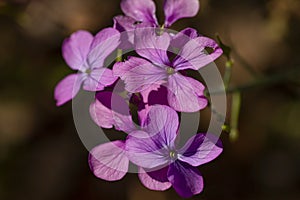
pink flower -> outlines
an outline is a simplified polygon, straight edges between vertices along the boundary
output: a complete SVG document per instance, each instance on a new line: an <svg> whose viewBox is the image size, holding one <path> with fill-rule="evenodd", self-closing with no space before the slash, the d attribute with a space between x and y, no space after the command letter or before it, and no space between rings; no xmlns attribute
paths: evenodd
<svg viewBox="0 0 300 200"><path fill-rule="evenodd" d="M93 91L100 91L104 89L104 87L112 84L116 81L117 77L114 76L111 70L104 67L104 60L117 48L120 43L120 33L116 30L112 28L107 28L99 32L94 38L88 31L78 31L74 33L67 39L63 43L62 51L64 59L71 69L79 71L77 73L69 75L59 82L55 89L55 98L57 102L57 106L61 106L68 101L74 98L79 91L82 84L84 90Z"/></svg>
<svg viewBox="0 0 300 200"><path fill-rule="evenodd" d="M157 85L164 85L168 90L168 104L177 111L184 112L195 112L207 107L207 101L203 93L205 87L198 81L192 78L183 75L181 71L189 69L197 70L212 62L220 56L223 52L216 42L206 37L195 35L195 31L192 29L186 29L179 33L174 37L170 36L170 34L165 32L159 35L156 28L139 28L135 30L135 50L142 58L134 57L130 57L128 61L116 63L113 70L114 74L124 80L126 90L131 93L145 93L149 94L153 87L157 89ZM182 45L178 54L173 60L170 60L168 50ZM205 48L212 48L212 53L208 54ZM185 35L189 33L189 37Z"/></svg>

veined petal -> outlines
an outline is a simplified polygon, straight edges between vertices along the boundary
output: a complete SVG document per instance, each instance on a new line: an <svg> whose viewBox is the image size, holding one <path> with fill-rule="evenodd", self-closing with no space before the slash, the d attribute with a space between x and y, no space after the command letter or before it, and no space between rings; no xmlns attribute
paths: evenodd
<svg viewBox="0 0 300 200"><path fill-rule="evenodd" d="M109 181L114 181L122 179L126 174L128 170L129 163L129 159L127 157L124 148L125 150L125 143L122 141L113 141L115 142L111 142L100 145L91 150L89 157L89 165L95 176L101 179Z"/></svg>
<svg viewBox="0 0 300 200"><path fill-rule="evenodd" d="M128 61L116 63L113 68L114 75L120 77L125 83L125 87L127 91L132 93L141 92L145 90L148 90L155 82L155 84L167 78L167 74L165 70L161 68L155 66L151 63L144 59L139 58L135 57L130 57Z"/></svg>
<svg viewBox="0 0 300 200"><path fill-rule="evenodd" d="M171 163L169 167L168 175L168 179L172 184L172 185L175 190L181 197L185 198L189 198L193 196L202 192L204 186L203 179L198 169L186 163L180 161L176 161L172 163Z"/></svg>
<svg viewBox="0 0 300 200"><path fill-rule="evenodd" d="M186 45L183 46L183 47L176 58L175 58L173 63L174 67L178 70L191 69L197 70L203 67L217 59L218 57L222 55L223 51L222 50L215 41L209 38L201 36L189 41ZM212 52L207 52L206 49L208 48L212 50Z"/></svg>
<svg viewBox="0 0 300 200"><path fill-rule="evenodd" d="M138 112L139 122L140 126L143 126L145 123L147 119L149 111L150 111L151 107L147 105L145 105L145 108L139 111Z"/></svg>
<svg viewBox="0 0 300 200"><path fill-rule="evenodd" d="M90 51L88 55L88 63L90 68L92 69L96 68L103 67L105 59L119 46L120 42L120 34L116 29L112 28L106 28L97 33L91 45Z"/></svg>
<svg viewBox="0 0 300 200"><path fill-rule="evenodd" d="M120 32L134 30L135 28L135 24L136 20L131 17L120 15L119 16L115 16L113 19L114 23L114 26L113 27Z"/></svg>
<svg viewBox="0 0 300 200"><path fill-rule="evenodd" d="M121 8L122 10L125 15L133 18L137 21L144 22L148 22L156 25L157 24L157 19L155 15L156 9L155 3L151 0L122 0L121 3Z"/></svg>
<svg viewBox="0 0 300 200"><path fill-rule="evenodd" d="M170 46L174 48L179 48L179 49L183 47L184 45L188 43L188 41L189 41L198 37L198 31L192 28L187 28L177 33L172 39L171 44Z"/></svg>
<svg viewBox="0 0 300 200"><path fill-rule="evenodd" d="M209 162L213 160L220 155L223 149L222 150L222 145L220 140L214 135L210 134L198 134L194 136L189 140L188 141L183 148L178 151L178 159L187 163L188 163L193 166L198 166Z"/></svg>
<svg viewBox="0 0 300 200"><path fill-rule="evenodd" d="M139 173L138 175L141 182L145 187L151 190L160 191L164 191L170 188L173 185L168 181L167 177L168 167L165 167L161 169L156 171L150 171L149 173L147 169L147 173L143 168L140 167L139 169Z"/></svg>
<svg viewBox="0 0 300 200"><path fill-rule="evenodd" d="M130 112L127 104L124 99L123 99L119 96L118 95L111 92L101 92L97 93L95 102L91 104L90 109L90 114L92 118L98 126L105 128L111 128L114 126L116 130L123 131L128 134L136 130L134 123L131 118Z"/></svg>
<svg viewBox="0 0 300 200"><path fill-rule="evenodd" d="M149 134L143 131L133 131L127 138L126 143L126 147L127 155L131 162L141 167L146 168L153 169L162 168L168 165L169 160L168 155L168 151L166 145L161 141L156 140L156 138L151 137Z"/></svg>
<svg viewBox="0 0 300 200"><path fill-rule="evenodd" d="M105 86L108 86L113 84L117 79L117 77L113 75L113 71L107 68L96 68L98 69L93 69L87 77L85 81L84 82L83 88L88 91L99 91L103 90Z"/></svg>
<svg viewBox="0 0 300 200"><path fill-rule="evenodd" d="M163 68L170 64L169 57L168 59L167 51L169 47L171 39L169 34L165 32L161 34L157 34L157 31L161 31L161 30L157 28L147 27L143 28L137 28L135 32L135 49L138 54L143 57L146 58L153 63Z"/></svg>
<svg viewBox="0 0 300 200"><path fill-rule="evenodd" d="M90 105L90 114L93 120L99 127L108 128L113 128L114 122L112 110L109 109L103 105L100 101L96 100Z"/></svg>
<svg viewBox="0 0 300 200"><path fill-rule="evenodd" d="M87 66L85 64L90 48L91 44L93 40L93 36L92 34L88 32L83 30L79 30L71 35L71 36L64 41L62 48L62 53L64 58L66 62L70 67L71 68L75 70L82 70L86 69Z"/></svg>
<svg viewBox="0 0 300 200"><path fill-rule="evenodd" d="M142 125L143 130L144 130L157 141L161 142L161 146L166 146L169 148L175 148L174 143L175 140L177 135L177 132L179 124L178 115L176 111L171 108L167 106L159 105L155 105L157 106L153 106L149 107L148 115L145 121Z"/></svg>
<svg viewBox="0 0 300 200"><path fill-rule="evenodd" d="M166 27L170 27L173 23L182 18L191 17L193 17L198 13L200 6L199 0L165 0L164 4L165 20L165 25Z"/></svg>
<svg viewBox="0 0 300 200"><path fill-rule="evenodd" d="M134 31L136 26L135 24L136 20L130 17L126 16L119 15L119 16L114 17L114 28L121 32L121 36L120 40L121 42L118 48L119 48L126 51L126 50L130 50L134 48L133 44L134 42Z"/></svg>
<svg viewBox="0 0 300 200"><path fill-rule="evenodd" d="M205 88L200 82L192 78L186 77L180 74L177 73L170 76L169 76L167 88L168 88L168 99L169 105L177 111L184 112L196 112L206 107L207 105L207 101L203 93Z"/></svg>
<svg viewBox="0 0 300 200"><path fill-rule="evenodd" d="M61 81L58 83L55 89L54 96L56 101L57 101L56 105L59 106L60 106L74 98L76 96L80 89L82 81L82 77L81 74L71 74L66 77Z"/></svg>

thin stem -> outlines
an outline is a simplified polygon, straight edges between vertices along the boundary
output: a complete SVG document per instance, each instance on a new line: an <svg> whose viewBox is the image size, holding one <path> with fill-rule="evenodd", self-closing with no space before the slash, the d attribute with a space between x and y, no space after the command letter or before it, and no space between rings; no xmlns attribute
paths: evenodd
<svg viewBox="0 0 300 200"><path fill-rule="evenodd" d="M230 133L230 126L229 125L225 125L225 123L222 127L222 130L228 133Z"/></svg>
<svg viewBox="0 0 300 200"><path fill-rule="evenodd" d="M121 62L122 60L122 56L123 52L122 49L117 49L117 53L116 62Z"/></svg>
<svg viewBox="0 0 300 200"><path fill-rule="evenodd" d="M232 108L231 112L230 125L223 124L222 129L222 130L228 132L231 141L235 141L238 137L239 134L238 129L238 124L240 111L241 103L241 96L240 92L234 92L232 96ZM231 56L232 49L228 46L224 44L219 36L217 34L217 39L221 48L222 48L224 55L227 59L225 71L223 79L226 92L227 92L230 84L232 73L232 69L234 64L233 60ZM250 72L252 72L252 68L249 68Z"/></svg>
<svg viewBox="0 0 300 200"><path fill-rule="evenodd" d="M232 74L233 61L234 60L230 59L226 62L226 66L224 76L223 78L224 82L225 90L227 90L229 86L231 80Z"/></svg>
<svg viewBox="0 0 300 200"><path fill-rule="evenodd" d="M232 106L231 111L230 128L230 140L234 142L235 141L238 139L239 133L238 126L239 122L239 118L241 105L241 93L239 92L234 92L232 96Z"/></svg>
<svg viewBox="0 0 300 200"><path fill-rule="evenodd" d="M262 78L257 80L240 86L234 87L229 87L226 91L227 94L238 92L242 92L247 91L252 89L256 89L260 87L265 87L280 83L288 81L291 79L296 78L300 73L300 68L293 68L295 69L282 73L273 75L268 77ZM221 93L222 91L214 91L209 94L211 95L215 95Z"/></svg>

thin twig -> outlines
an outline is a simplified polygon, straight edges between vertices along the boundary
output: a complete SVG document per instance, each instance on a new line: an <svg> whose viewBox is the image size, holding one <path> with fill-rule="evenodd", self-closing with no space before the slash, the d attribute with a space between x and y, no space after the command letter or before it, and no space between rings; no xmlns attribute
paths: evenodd
<svg viewBox="0 0 300 200"><path fill-rule="evenodd" d="M262 78L246 84L240 86L234 87L229 87L226 91L227 95L228 94L236 92L244 92L249 90L256 89L262 87L266 87L274 85L288 81L293 78L300 75L300 68L295 68L293 69L283 73L273 75L268 77ZM214 91L209 94L211 95L216 95L222 93L223 91Z"/></svg>
<svg viewBox="0 0 300 200"><path fill-rule="evenodd" d="M238 139L239 133L238 126L239 122L239 118L241 105L241 96L240 92L235 92L234 94L233 92L232 99L231 116L230 123L230 140L234 142L235 141Z"/></svg>

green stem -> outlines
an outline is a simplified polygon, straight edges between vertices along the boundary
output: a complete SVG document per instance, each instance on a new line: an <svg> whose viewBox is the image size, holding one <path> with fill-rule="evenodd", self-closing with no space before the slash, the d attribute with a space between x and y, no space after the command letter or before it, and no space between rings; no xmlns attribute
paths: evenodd
<svg viewBox="0 0 300 200"><path fill-rule="evenodd" d="M233 61L234 60L230 59L226 62L226 66L224 76L223 78L224 82L225 90L227 90L229 86L231 80L232 74Z"/></svg>
<svg viewBox="0 0 300 200"><path fill-rule="evenodd" d="M238 125L239 123L239 119L241 104L241 93L239 92L235 92L237 93L233 93L232 98L231 118L230 121L230 134L229 136L231 141L233 141L233 142L237 140L239 135Z"/></svg>
<svg viewBox="0 0 300 200"><path fill-rule="evenodd" d="M121 62L122 60L122 56L123 52L122 49L117 49L117 53L116 62Z"/></svg>

